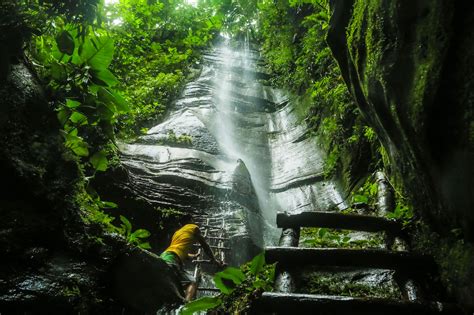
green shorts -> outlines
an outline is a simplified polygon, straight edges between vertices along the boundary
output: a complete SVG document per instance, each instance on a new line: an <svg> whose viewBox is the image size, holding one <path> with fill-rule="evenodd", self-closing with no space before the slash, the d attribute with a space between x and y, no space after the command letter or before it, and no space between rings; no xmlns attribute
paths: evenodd
<svg viewBox="0 0 474 315"><path fill-rule="evenodd" d="M172 268L182 285L186 285L194 281L192 276L188 274L184 268L180 258L174 253L165 251L160 256L161 260L162 259Z"/></svg>

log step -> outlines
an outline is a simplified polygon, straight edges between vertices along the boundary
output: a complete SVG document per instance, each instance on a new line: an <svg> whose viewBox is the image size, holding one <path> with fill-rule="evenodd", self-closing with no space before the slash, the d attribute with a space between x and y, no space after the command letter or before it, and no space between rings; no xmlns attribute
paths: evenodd
<svg viewBox="0 0 474 315"><path fill-rule="evenodd" d="M422 273L436 272L436 266L432 257L427 255L416 254L406 251L391 251L380 249L353 249L331 248L310 248L288 247L266 247L265 251L266 261L270 263L278 262L280 266L290 267L299 267L311 265L320 266L332 266L361 267L400 270L408 274L416 275Z"/></svg>
<svg viewBox="0 0 474 315"><path fill-rule="evenodd" d="M335 212L307 211L308 212L291 213L281 212L277 214L277 226L280 228L316 227L352 230L374 232L386 231L395 234L401 234L402 226L399 222L385 218L365 215L346 214L336 213Z"/></svg>
<svg viewBox="0 0 474 315"><path fill-rule="evenodd" d="M439 314L449 314L458 315L465 314L454 304L435 302L414 302L394 299L374 298L363 298L339 296L320 295L279 293L264 292L259 300L257 300L254 307L258 314L266 313L287 314L349 314L353 315L360 314L390 314L397 315L401 314L405 315L414 314L418 315Z"/></svg>

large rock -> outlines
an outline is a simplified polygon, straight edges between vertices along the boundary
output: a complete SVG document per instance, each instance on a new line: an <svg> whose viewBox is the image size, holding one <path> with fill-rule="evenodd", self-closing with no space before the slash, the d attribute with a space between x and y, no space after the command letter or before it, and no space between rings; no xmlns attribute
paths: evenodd
<svg viewBox="0 0 474 315"><path fill-rule="evenodd" d="M145 260L132 254L137 250L116 235L105 235L99 227L92 225L85 225L80 216L82 212L75 198L75 194L82 189L80 172L75 161L64 149L59 124L53 109L49 107L41 87L30 70L22 63L12 64L10 75L0 85L0 171L5 188L0 191L0 245L2 249L2 259L0 263L0 312L45 314L58 313L79 313L114 314L130 309L143 313L150 308L150 303L138 307L112 290L112 284L117 277L111 270L123 261L122 256L128 254L132 259L126 266L130 266L130 270L121 269L124 273L133 271L133 260L144 269L148 266L163 274L159 279L166 279L151 285L147 277L130 279L125 275L120 283L124 286L146 288L155 293L155 310L160 309L156 303L172 302L180 299L176 291L163 292L162 288L177 286L175 281L167 276L171 271L159 258L151 255Z"/></svg>
<svg viewBox="0 0 474 315"><path fill-rule="evenodd" d="M440 234L447 238L453 229L464 235L464 240L474 241L473 164L474 159L473 116L472 105L474 101L474 63L471 57L474 51L474 36L471 31L474 20L474 3L466 1L358 1L331 1L332 16L327 41L340 66L344 78L366 120L374 129L387 152L396 175L404 185L414 205ZM448 278L461 300L473 301L474 289L467 279L474 273L474 265L459 257L473 257L473 251L466 245L460 250L455 249L453 244L442 251L435 243L433 249L437 248L443 274L449 274ZM463 261L459 266L453 261Z"/></svg>

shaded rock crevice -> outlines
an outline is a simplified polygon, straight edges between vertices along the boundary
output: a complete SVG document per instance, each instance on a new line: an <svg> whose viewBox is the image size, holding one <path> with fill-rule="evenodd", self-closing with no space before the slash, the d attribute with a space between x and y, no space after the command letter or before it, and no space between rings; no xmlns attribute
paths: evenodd
<svg viewBox="0 0 474 315"><path fill-rule="evenodd" d="M429 245L417 237L414 245L423 251L433 253L441 267L445 283L461 301L470 305L474 295L471 285L466 282L474 273L474 266L462 258L462 277L454 269L460 256L473 257L472 245L462 243L473 241L474 219L473 209L472 123L473 119L472 102L473 63L469 58L474 48L473 36L469 30L473 20L473 5L466 2L454 1L379 2L378 1L331 1L332 16L327 41L339 66L349 89L368 124L375 130L389 157L393 176L404 188L415 208L436 234L451 246L436 244ZM461 231L461 236L453 236L452 230Z"/></svg>

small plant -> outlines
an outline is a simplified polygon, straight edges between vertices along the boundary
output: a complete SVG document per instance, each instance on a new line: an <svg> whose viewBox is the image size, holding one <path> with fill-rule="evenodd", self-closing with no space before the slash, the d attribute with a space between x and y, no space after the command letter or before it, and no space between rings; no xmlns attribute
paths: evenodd
<svg viewBox="0 0 474 315"><path fill-rule="evenodd" d="M348 231L337 231L331 230L327 228L311 228L309 229L303 229L302 236L307 238L303 242L306 246L313 247L348 247L351 239L348 235L347 237Z"/></svg>
<svg viewBox="0 0 474 315"><path fill-rule="evenodd" d="M374 205L376 201L378 188L377 183L373 181L372 177L368 177L364 183L357 191L352 193L352 202L355 203L364 203L368 205Z"/></svg>
<svg viewBox="0 0 474 315"><path fill-rule="evenodd" d="M169 130L167 134L166 138L160 140L159 143L162 144L170 144L187 145L191 145L192 143L192 137L185 133L178 136L177 136L173 130Z"/></svg>
<svg viewBox="0 0 474 315"><path fill-rule="evenodd" d="M107 201L102 201L98 195L92 191L90 193L85 192L77 195L77 199L85 211L83 215L83 220L87 223L92 223L100 225L107 233L116 233L122 235L128 242L144 249L150 249L151 247L149 243L144 240L150 236L150 232L144 229L138 229L132 233L132 224L127 218L121 215L119 220L123 223L119 226L114 225L113 222L116 218L104 212L105 209L113 209L119 207L115 203Z"/></svg>
<svg viewBox="0 0 474 315"><path fill-rule="evenodd" d="M374 248L380 247L384 240L382 235L375 234L363 239L354 239L350 236L350 232L346 230L336 230L325 228L304 228L302 231L303 244L307 247L328 248L338 247L336 248L365 248L369 247Z"/></svg>
<svg viewBox="0 0 474 315"><path fill-rule="evenodd" d="M120 215L120 219L122 223L118 231L120 234L124 235L128 242L137 246L144 249L151 249L149 242L145 242L145 239L149 237L152 234L148 230L144 229L138 229L132 232L132 225L130 221L124 216Z"/></svg>
<svg viewBox="0 0 474 315"><path fill-rule="evenodd" d="M394 211L389 213L386 215L388 218L400 220L404 226L410 224L413 218L414 212L413 214L413 209L407 205L404 204L399 202L399 204L398 202Z"/></svg>
<svg viewBox="0 0 474 315"><path fill-rule="evenodd" d="M263 252L252 259L252 261L243 265L239 268L229 267L214 276L214 282L216 286L221 292L218 296L212 297L204 297L191 302L185 305L180 314L181 315L186 315L215 308L220 312L225 313L240 313L247 309L255 298L263 291L271 291L273 287L273 283L275 272L275 264L269 265L265 263L265 257Z"/></svg>

